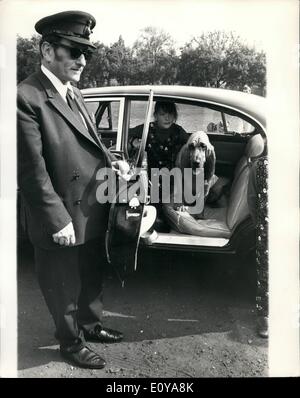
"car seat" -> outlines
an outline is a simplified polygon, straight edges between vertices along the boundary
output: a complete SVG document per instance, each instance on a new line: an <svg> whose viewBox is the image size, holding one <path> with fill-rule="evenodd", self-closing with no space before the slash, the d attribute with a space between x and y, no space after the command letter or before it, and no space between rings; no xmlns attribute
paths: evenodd
<svg viewBox="0 0 300 398"><path fill-rule="evenodd" d="M231 187L227 204L223 207L216 208L206 204L204 210L204 219L197 220L187 212L179 212L169 205L163 205L163 211L172 229L183 234L187 234L196 235L204 237L229 238L232 234L237 225L247 218L250 214L247 201L247 194L250 168L251 164L251 159L260 156L264 150L264 140L260 134L257 134L250 138L246 146L244 154L240 159L235 168L234 172L233 181Z"/></svg>

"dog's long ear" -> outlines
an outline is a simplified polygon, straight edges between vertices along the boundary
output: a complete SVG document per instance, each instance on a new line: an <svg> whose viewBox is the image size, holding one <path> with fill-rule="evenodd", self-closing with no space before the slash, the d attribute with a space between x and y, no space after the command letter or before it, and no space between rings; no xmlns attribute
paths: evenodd
<svg viewBox="0 0 300 398"><path fill-rule="evenodd" d="M206 155L209 156L210 156L211 151L215 150L214 149L213 145L211 143L207 134L203 131L198 131L192 135L192 139L194 139L199 143L200 143L204 144L207 149Z"/></svg>
<svg viewBox="0 0 300 398"><path fill-rule="evenodd" d="M205 180L209 181L213 176L215 173L216 156L215 153L214 149L209 150L211 151L207 151L206 162L205 161L204 172L204 176Z"/></svg>
<svg viewBox="0 0 300 398"><path fill-rule="evenodd" d="M189 164L189 154L188 145L186 142L181 148L178 154L174 165L182 170L185 168L190 167Z"/></svg>

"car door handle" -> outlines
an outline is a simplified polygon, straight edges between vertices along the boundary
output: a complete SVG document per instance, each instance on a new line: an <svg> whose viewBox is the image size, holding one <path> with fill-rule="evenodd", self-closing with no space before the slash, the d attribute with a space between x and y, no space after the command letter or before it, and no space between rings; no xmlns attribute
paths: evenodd
<svg viewBox="0 0 300 398"><path fill-rule="evenodd" d="M141 215L141 213L133 212L129 212L131 211L126 210L126 220L130 219L128 218L136 217L140 217Z"/></svg>

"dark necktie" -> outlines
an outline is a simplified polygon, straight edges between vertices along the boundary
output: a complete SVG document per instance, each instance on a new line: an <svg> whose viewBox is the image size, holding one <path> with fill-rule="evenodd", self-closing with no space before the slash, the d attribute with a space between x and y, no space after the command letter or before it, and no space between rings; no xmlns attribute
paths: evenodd
<svg viewBox="0 0 300 398"><path fill-rule="evenodd" d="M99 140L95 133L90 126L89 121L87 121L84 115L80 111L74 96L74 93L69 89L68 88L66 98L69 106L72 110L76 116L77 118L85 127L94 140L99 144ZM102 142L100 146L103 146Z"/></svg>
<svg viewBox="0 0 300 398"><path fill-rule="evenodd" d="M72 110L76 116L78 120L82 123L83 123L82 117L80 113L77 105L74 99L74 95L72 91L69 89L68 88L66 98L69 106Z"/></svg>

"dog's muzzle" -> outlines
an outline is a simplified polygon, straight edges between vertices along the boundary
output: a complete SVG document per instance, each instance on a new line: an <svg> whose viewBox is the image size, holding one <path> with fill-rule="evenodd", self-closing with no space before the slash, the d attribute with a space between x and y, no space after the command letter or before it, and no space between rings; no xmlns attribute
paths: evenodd
<svg viewBox="0 0 300 398"><path fill-rule="evenodd" d="M196 175L200 173L201 169L205 168L204 167L205 162L193 162L192 165L192 171L193 175Z"/></svg>

